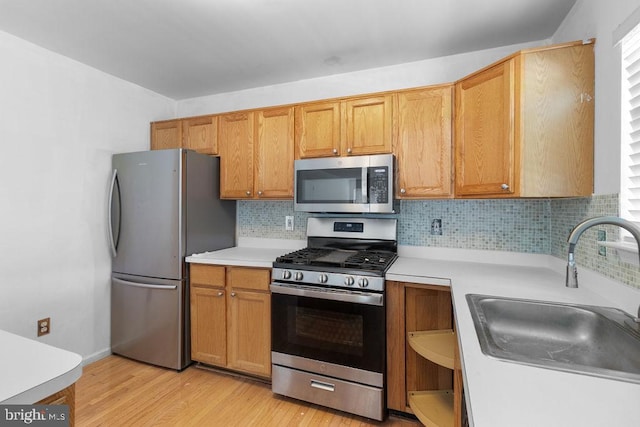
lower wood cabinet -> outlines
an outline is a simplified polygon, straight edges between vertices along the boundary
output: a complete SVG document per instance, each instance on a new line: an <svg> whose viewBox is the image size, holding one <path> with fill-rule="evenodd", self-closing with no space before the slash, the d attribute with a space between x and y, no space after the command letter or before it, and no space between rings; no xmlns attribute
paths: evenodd
<svg viewBox="0 0 640 427"><path fill-rule="evenodd" d="M387 407L393 410L415 414L425 425L445 427L461 426L462 381L457 344L457 339L453 330L453 315L450 288L441 286L386 281L387 303Z"/></svg>
<svg viewBox="0 0 640 427"><path fill-rule="evenodd" d="M244 373L264 377L270 377L271 373L270 349L271 345L270 317L270 269L263 268L190 264L191 338L191 358L195 361Z"/></svg>
<svg viewBox="0 0 640 427"><path fill-rule="evenodd" d="M69 413L68 426L73 427L75 424L75 383L47 397L36 403L38 405L67 405L69 408Z"/></svg>

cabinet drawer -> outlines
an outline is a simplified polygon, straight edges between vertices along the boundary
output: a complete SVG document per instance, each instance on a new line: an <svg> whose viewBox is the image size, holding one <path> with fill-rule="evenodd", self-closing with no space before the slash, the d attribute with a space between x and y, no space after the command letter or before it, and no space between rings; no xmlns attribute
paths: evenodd
<svg viewBox="0 0 640 427"><path fill-rule="evenodd" d="M233 288L252 289L254 290L269 291L271 269L261 268L233 267L227 267L227 271L228 285Z"/></svg>
<svg viewBox="0 0 640 427"><path fill-rule="evenodd" d="M223 287L225 286L225 266L221 266L196 264L190 264L190 281L191 285L197 284L202 286Z"/></svg>

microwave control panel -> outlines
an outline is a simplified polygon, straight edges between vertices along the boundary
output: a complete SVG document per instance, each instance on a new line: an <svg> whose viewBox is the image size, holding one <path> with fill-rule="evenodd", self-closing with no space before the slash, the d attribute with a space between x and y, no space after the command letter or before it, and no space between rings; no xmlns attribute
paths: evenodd
<svg viewBox="0 0 640 427"><path fill-rule="evenodd" d="M369 203L388 203L389 197L389 174L388 167L384 166L385 167L370 167L368 172L369 186Z"/></svg>

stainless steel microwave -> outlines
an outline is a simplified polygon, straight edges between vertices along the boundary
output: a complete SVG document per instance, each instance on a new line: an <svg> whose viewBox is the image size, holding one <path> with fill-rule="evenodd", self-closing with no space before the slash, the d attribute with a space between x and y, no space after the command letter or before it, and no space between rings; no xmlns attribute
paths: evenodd
<svg viewBox="0 0 640 427"><path fill-rule="evenodd" d="M294 210L299 211L312 212L351 213L394 213L393 192L394 174L394 156L390 154L377 155L305 159L295 161L295 173Z"/></svg>

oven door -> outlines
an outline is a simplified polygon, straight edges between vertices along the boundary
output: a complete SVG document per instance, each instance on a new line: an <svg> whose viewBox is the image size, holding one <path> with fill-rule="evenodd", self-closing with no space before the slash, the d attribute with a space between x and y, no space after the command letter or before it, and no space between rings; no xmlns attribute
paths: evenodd
<svg viewBox="0 0 640 427"><path fill-rule="evenodd" d="M383 374L385 367L385 318L384 295L379 293L370 293L299 285L272 283L272 351L278 353L376 373Z"/></svg>

